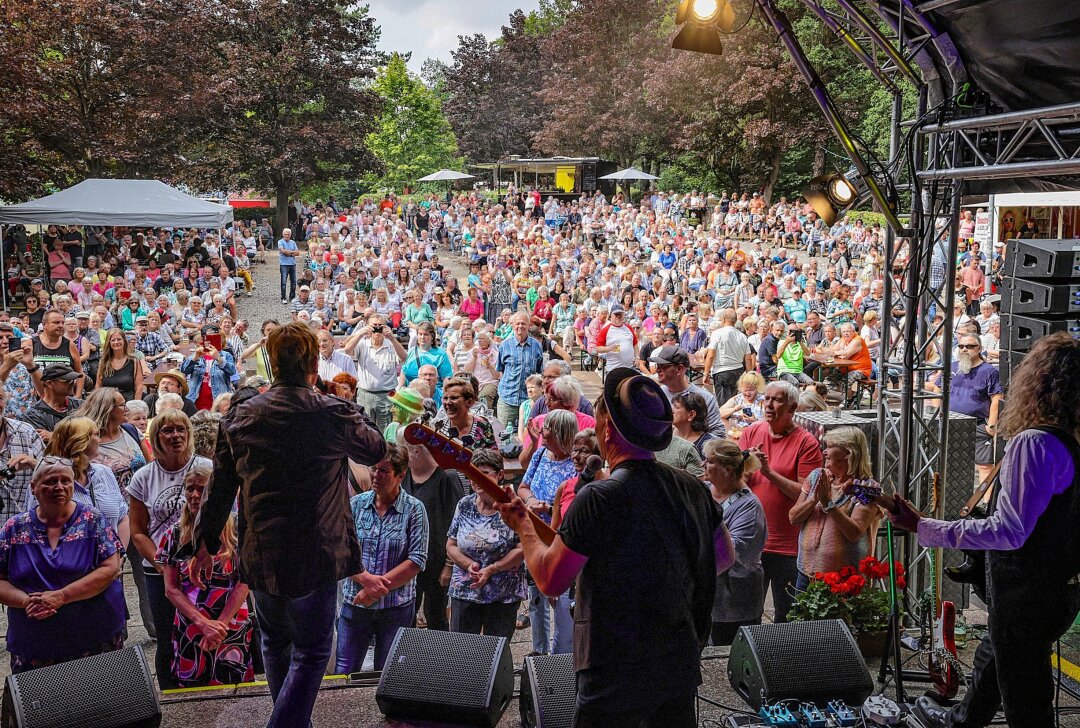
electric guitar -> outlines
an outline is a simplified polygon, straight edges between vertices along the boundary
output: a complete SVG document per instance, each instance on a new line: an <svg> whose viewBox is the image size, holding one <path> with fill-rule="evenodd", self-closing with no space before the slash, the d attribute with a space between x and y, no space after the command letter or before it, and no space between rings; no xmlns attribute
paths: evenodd
<svg viewBox="0 0 1080 728"><path fill-rule="evenodd" d="M405 426L404 435L406 442L416 445L423 445L432 455L434 459L441 467L458 470L466 476L496 502L503 503L511 502L514 495L485 473L476 468L471 462L472 452L459 440L450 438L421 423L415 422ZM556 534L552 527L530 510L528 515L539 538L548 546L552 543Z"/></svg>
<svg viewBox="0 0 1080 728"><path fill-rule="evenodd" d="M955 667L957 654L954 635L956 618L955 605L950 601L942 601L941 596L942 572L939 566L941 555L941 548L931 548L929 554L933 599L931 619L931 643L928 663L930 676L936 692L945 699L951 699L958 693L959 677ZM931 513L936 517L941 517L940 488L940 473L934 472L931 491Z"/></svg>
<svg viewBox="0 0 1080 728"><path fill-rule="evenodd" d="M941 596L942 572L939 566L941 548L932 548L929 552L930 576L932 587L932 600L930 622L929 674L936 693L943 698L950 699L956 695L959 685L959 676L955 667L957 652L954 635L956 618L955 605L950 601L942 601ZM877 504L891 511L895 506L895 497L884 493L881 485L872 480L856 480L846 490L864 505ZM931 515L939 517L940 485L940 475L935 472L932 481L930 511Z"/></svg>

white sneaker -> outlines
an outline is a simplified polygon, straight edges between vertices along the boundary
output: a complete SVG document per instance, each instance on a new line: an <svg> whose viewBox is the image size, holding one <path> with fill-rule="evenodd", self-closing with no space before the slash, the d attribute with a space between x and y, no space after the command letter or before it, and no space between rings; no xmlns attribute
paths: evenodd
<svg viewBox="0 0 1080 728"><path fill-rule="evenodd" d="M285 298L281 299L281 303L284 304L288 304L288 302Z"/></svg>

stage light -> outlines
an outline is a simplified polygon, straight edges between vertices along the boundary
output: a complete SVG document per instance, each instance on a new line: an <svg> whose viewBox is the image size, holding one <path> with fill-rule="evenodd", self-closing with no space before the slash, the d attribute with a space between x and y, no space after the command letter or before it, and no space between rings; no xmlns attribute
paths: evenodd
<svg viewBox="0 0 1080 728"><path fill-rule="evenodd" d="M830 173L814 178L803 192L803 196L822 220L828 225L832 225L840 216L856 203L860 195L859 189L861 181L853 168L845 175Z"/></svg>
<svg viewBox="0 0 1080 728"><path fill-rule="evenodd" d="M692 7L692 12L696 21L702 23L708 23L712 22L720 9L717 0L693 0Z"/></svg>
<svg viewBox="0 0 1080 728"><path fill-rule="evenodd" d="M730 32L735 25L735 12L729 0L681 0L676 15L676 24L683 26L671 42L673 48L717 55L722 55L722 42L719 34Z"/></svg>

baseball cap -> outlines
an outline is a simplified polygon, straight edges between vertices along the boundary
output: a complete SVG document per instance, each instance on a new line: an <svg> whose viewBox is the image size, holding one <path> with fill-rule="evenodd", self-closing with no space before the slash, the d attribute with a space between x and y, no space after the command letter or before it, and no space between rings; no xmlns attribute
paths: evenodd
<svg viewBox="0 0 1080 728"><path fill-rule="evenodd" d="M135 318L136 323L147 322L149 320L147 315L139 315Z"/></svg>
<svg viewBox="0 0 1080 728"><path fill-rule="evenodd" d="M56 363L46 366L41 376L42 381L47 381L62 380L72 382L80 379L82 375L74 371L69 365L62 363Z"/></svg>
<svg viewBox="0 0 1080 728"><path fill-rule="evenodd" d="M309 291L312 289L307 285L301 285L298 290L303 291Z"/></svg>
<svg viewBox="0 0 1080 728"><path fill-rule="evenodd" d="M673 346L669 345L655 349L649 357L649 361L661 365L677 365L690 366L689 356L685 350L678 346Z"/></svg>
<svg viewBox="0 0 1080 728"><path fill-rule="evenodd" d="M76 319L90 319L91 313L88 311L83 310L76 313L75 316Z"/></svg>
<svg viewBox="0 0 1080 728"><path fill-rule="evenodd" d="M613 315L621 314L625 314L625 308L620 304L614 304L610 310L610 314Z"/></svg>

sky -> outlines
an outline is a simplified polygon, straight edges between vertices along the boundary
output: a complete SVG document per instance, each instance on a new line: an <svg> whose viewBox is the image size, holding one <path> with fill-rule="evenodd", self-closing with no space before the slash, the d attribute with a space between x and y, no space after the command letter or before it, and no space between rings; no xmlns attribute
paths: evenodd
<svg viewBox="0 0 1080 728"><path fill-rule="evenodd" d="M527 13L539 6L538 0L368 0L371 15L382 28L379 49L386 52L412 52L409 68L418 74L425 59L436 58L449 63L459 35L469 35L479 32L491 39L497 36L512 10L520 8Z"/></svg>

